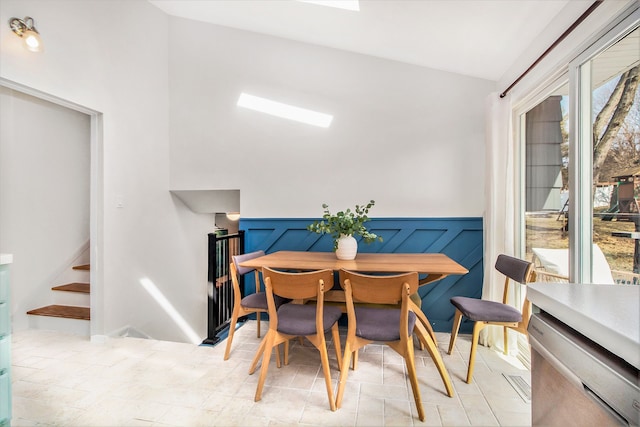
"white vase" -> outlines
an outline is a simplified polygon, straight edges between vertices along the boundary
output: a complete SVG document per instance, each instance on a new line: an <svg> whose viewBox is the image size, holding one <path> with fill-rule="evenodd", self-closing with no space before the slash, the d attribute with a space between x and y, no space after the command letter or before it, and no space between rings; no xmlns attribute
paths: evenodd
<svg viewBox="0 0 640 427"><path fill-rule="evenodd" d="M341 235L338 239L337 244L336 255L338 259L343 260L354 260L357 254L357 250L358 246L357 241L352 235Z"/></svg>

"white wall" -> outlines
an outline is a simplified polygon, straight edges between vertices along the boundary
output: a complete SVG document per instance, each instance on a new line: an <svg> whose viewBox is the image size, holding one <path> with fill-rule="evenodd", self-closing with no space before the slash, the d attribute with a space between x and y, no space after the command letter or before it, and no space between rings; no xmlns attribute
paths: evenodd
<svg viewBox="0 0 640 427"><path fill-rule="evenodd" d="M15 17L32 16L43 39L45 52L36 55L25 51L6 25L0 25L0 77L100 112L102 124L93 154L98 157L98 210L93 218L99 241L92 241L92 266L96 280L91 285L101 297L92 302L92 334L108 333L129 325L155 338L180 341L194 340L149 292L166 297L189 330L203 338L206 330L206 235L213 227L213 215L193 214L168 189L241 189L241 213L246 217L319 217L323 201L339 208L374 199L378 202L371 216L480 216L483 211L484 142L483 103L486 94L495 87L492 82L200 23L191 23L168 17L145 1L1 0L0 23ZM335 114L334 124L324 130L278 120L234 107L241 89ZM243 164L241 168L225 163L229 158Z"/></svg>
<svg viewBox="0 0 640 427"><path fill-rule="evenodd" d="M242 217L319 217L325 202L337 210L376 199L376 205L370 214L375 217L432 217L481 216L483 212L484 174L484 99L495 87L494 82L218 26L171 17L169 21L171 121L171 179L173 189L240 189ZM284 120L237 107L236 102L242 91L334 115L333 123L326 129Z"/></svg>
<svg viewBox="0 0 640 427"><path fill-rule="evenodd" d="M53 1L1 0L0 6L0 55L0 77L78 104L102 113L102 152L98 152L103 169L98 190L103 209L97 215L99 234L103 236L103 245L95 250L91 261L98 283L92 283L102 294L101 300L92 305L93 323L101 327L93 334L106 333L130 325L156 338L189 342L189 337L141 284L141 279L147 277L172 304L188 326L204 339L206 328L206 233L213 227L211 216L193 214L169 194L168 87L168 63L167 16L145 1ZM6 23L13 16L21 17L32 16L44 42L44 52L37 55L24 50ZM124 208L116 208L116 200L124 201ZM3 247L3 251L12 252L12 247ZM14 266L22 261L15 258Z"/></svg>
<svg viewBox="0 0 640 427"><path fill-rule="evenodd" d="M0 252L11 252L16 262L12 267L12 323L14 330L26 329L28 324L26 311L52 303L50 287L64 283L56 282L75 258L88 248L89 233L90 121L86 115L0 86Z"/></svg>

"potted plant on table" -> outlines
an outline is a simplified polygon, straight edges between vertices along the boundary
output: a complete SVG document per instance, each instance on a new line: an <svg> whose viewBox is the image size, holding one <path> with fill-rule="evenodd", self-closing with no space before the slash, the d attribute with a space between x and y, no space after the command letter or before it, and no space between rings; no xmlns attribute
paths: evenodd
<svg viewBox="0 0 640 427"><path fill-rule="evenodd" d="M357 241L353 235L361 235L365 243L371 243L377 240L381 242L384 240L375 234L368 231L364 224L365 222L369 221L368 213L370 208L374 206L376 201L372 200L365 206L356 205L353 211L349 208L345 211L340 211L335 214L331 213L327 204L322 205L324 210L323 219L319 221L315 221L306 228L310 231L320 234L326 233L332 235L334 246L334 250L338 259L349 260L355 259L357 252Z"/></svg>

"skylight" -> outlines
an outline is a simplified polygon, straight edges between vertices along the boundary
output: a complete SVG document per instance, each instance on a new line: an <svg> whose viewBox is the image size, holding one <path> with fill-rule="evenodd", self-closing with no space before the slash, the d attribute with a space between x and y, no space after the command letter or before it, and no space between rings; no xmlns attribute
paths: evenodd
<svg viewBox="0 0 640 427"><path fill-rule="evenodd" d="M332 115L322 113L282 103L252 95L246 93L242 93L239 98L237 104L239 106L279 117L321 127L329 127L333 118Z"/></svg>
<svg viewBox="0 0 640 427"><path fill-rule="evenodd" d="M331 7L354 11L359 11L359 0L298 0L302 2L314 4Z"/></svg>

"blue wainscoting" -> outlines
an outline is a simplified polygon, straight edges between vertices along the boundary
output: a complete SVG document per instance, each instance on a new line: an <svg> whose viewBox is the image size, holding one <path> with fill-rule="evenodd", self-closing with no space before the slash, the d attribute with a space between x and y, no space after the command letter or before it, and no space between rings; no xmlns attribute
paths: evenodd
<svg viewBox="0 0 640 427"><path fill-rule="evenodd" d="M419 291L422 298L422 308L432 324L435 331L450 332L455 310L448 300L455 295L480 298L482 290L483 270L483 239L482 218L388 218L372 219L366 224L369 230L383 237L383 241L370 244L359 242L359 253L444 253L468 269L469 273L462 276L450 276L434 283L421 287ZM245 231L245 252L263 250L267 253L283 250L322 251L329 252L333 250L333 244L330 236L312 233L306 230L307 225L316 219L240 219L240 229ZM473 326L471 322L463 321L461 332L470 333ZM245 281L250 287L253 279ZM248 292L254 291L248 288Z"/></svg>

